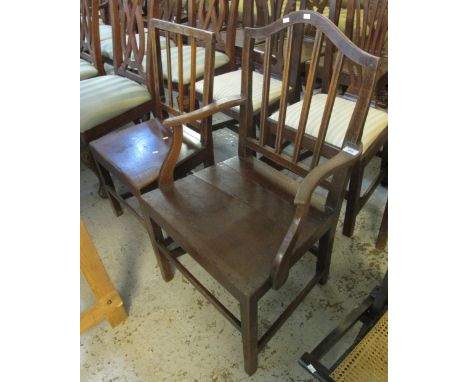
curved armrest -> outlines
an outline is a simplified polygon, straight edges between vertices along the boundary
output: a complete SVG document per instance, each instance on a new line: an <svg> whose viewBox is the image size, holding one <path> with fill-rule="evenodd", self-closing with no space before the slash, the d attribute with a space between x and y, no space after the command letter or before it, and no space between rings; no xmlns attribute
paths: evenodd
<svg viewBox="0 0 468 382"><path fill-rule="evenodd" d="M304 179L299 186L295 198L294 203L296 207L295 215L274 259L270 278L272 283L273 289L279 289L286 281L289 275L290 261L290 256L294 248L302 226L303 221L308 213L312 194L318 185L325 179L331 175L354 164L358 159L362 151L362 145L357 149L347 146L339 153L325 163L314 168Z"/></svg>
<svg viewBox="0 0 468 382"><path fill-rule="evenodd" d="M354 164L359 158L362 151L362 145L357 149L347 146L339 153L325 163L314 168L304 179L299 186L294 201L295 205L306 205L310 204L310 200L313 193L316 188L323 180L337 172Z"/></svg>
<svg viewBox="0 0 468 382"><path fill-rule="evenodd" d="M219 100L213 102L194 111L177 116L171 117L164 120L163 125L165 127L170 127L179 126L202 119L206 118L218 112L237 106L241 104L246 100L239 95L233 96L223 98Z"/></svg>

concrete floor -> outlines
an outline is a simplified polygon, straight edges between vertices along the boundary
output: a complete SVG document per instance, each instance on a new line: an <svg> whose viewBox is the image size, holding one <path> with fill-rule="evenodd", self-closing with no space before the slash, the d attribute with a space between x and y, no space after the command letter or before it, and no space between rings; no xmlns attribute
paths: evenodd
<svg viewBox="0 0 468 382"><path fill-rule="evenodd" d="M81 381L149 381L313 381L297 361L302 354L317 345L322 338L380 282L387 267L387 251L376 250L374 245L387 195L387 189L379 187L359 215L355 236L351 239L341 235L343 208L335 241L329 282L324 286L318 286L312 291L259 355L259 368L251 378L244 373L240 333L187 281L178 273L169 284L162 280L147 234L129 211L117 218L113 215L108 201L97 196L97 180L89 170L81 166L81 214L113 283L121 295L129 315L126 321L114 329L104 321L80 337L81 355ZM315 258L308 255L295 266L285 286L279 291L271 291L260 301L259 322L260 334L274 320L314 271ZM188 257L184 256L183 261L234 313L239 314L239 308L227 292ZM236 154L237 135L224 128L214 132L217 162ZM81 278L81 311L93 303L93 297L85 281ZM325 360L329 365L341 351L338 345ZM369 173L377 171L378 160L369 165Z"/></svg>

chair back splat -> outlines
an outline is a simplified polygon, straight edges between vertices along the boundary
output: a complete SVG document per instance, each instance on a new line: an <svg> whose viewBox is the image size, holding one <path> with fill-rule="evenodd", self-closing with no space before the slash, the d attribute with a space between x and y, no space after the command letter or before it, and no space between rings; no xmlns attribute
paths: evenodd
<svg viewBox="0 0 468 382"><path fill-rule="evenodd" d="M101 75L105 74L101 54L99 24L99 0L80 0L80 57L89 62L98 70L98 74Z"/></svg>

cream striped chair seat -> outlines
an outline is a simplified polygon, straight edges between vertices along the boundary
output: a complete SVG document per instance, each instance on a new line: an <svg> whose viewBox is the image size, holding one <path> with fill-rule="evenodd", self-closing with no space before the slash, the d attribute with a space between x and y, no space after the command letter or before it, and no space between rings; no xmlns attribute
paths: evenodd
<svg viewBox="0 0 468 382"><path fill-rule="evenodd" d="M337 97L335 101L326 137L326 142L337 147L342 147L345 133L355 107L355 102ZM381 133L382 133L388 128L388 115L386 112L370 107L362 135L363 153L367 150ZM320 127L321 119L326 102L327 94L315 94L312 98L308 119L306 125L306 134L316 137ZM293 129L297 129L299 124L299 119L303 101L302 100L287 107L285 125ZM279 112L275 112L269 119L278 122Z"/></svg>
<svg viewBox="0 0 468 382"><path fill-rule="evenodd" d="M110 25L103 24L101 20L100 21L99 27L100 39L101 41L105 40L112 39L112 26Z"/></svg>
<svg viewBox="0 0 468 382"><path fill-rule="evenodd" d="M192 46L182 46L183 68L183 79L182 83L186 85L190 83L191 73L191 58ZM196 65L195 74L197 79L203 76L205 68L205 49L201 47L196 47ZM178 55L178 48L175 47L170 49L171 67L172 81L179 83ZM230 61L227 55L219 51L215 51L214 64L214 69L224 66ZM163 77L167 80L167 49L161 51L161 62Z"/></svg>
<svg viewBox="0 0 468 382"><path fill-rule="evenodd" d="M109 120L131 109L151 100L151 95L145 86L143 86L125 77L114 75L107 75L85 80L80 82L80 132L84 132L91 128Z"/></svg>
<svg viewBox="0 0 468 382"><path fill-rule="evenodd" d="M113 41L111 37L111 39L107 39L103 40L101 37L101 52L102 56L112 59L113 59ZM166 38L161 36L160 39L161 49L165 49L166 45ZM135 34L135 37L137 42L137 46L139 46L139 34ZM145 44L147 43L147 39L148 37L147 33L145 33ZM171 40L170 42L171 46L175 46L175 43Z"/></svg>
<svg viewBox="0 0 468 382"><path fill-rule="evenodd" d="M225 97L238 95L241 94L241 85L242 69L220 75L214 77L213 96L214 101ZM259 111L261 107L262 99L263 75L254 71L252 74L252 102L253 114ZM270 80L270 103L272 103L280 98L281 94L282 81L272 78ZM197 82L195 86L197 93L203 93L203 80ZM231 109L239 113L240 107L237 106Z"/></svg>
<svg viewBox="0 0 468 382"><path fill-rule="evenodd" d="M92 64L87 61L83 59L80 59L80 81L95 77L98 75L98 71Z"/></svg>

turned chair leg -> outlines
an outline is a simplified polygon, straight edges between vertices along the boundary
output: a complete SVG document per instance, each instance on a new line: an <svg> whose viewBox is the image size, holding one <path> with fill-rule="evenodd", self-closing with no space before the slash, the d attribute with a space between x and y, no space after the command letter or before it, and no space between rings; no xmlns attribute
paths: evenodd
<svg viewBox="0 0 468 382"><path fill-rule="evenodd" d="M159 241L163 241L163 234L161 228L148 216L144 213L145 224L146 228L150 237L150 239L157 261L162 276L164 281L168 282L172 280L175 274L175 267L171 263L164 255L160 253L157 243Z"/></svg>
<svg viewBox="0 0 468 382"><path fill-rule="evenodd" d="M254 374L258 366L258 345L257 322L258 318L257 313L257 301L252 298L244 298L240 303L241 325L241 332L243 345L244 367L245 372L249 375Z"/></svg>
<svg viewBox="0 0 468 382"><path fill-rule="evenodd" d="M328 281L329 274L331 261L331 257L333 246L334 239L336 228L328 231L319 241L318 255L317 260L316 269L316 273L323 272L323 275L320 280L319 283L323 285Z"/></svg>
<svg viewBox="0 0 468 382"><path fill-rule="evenodd" d="M362 185L364 169L364 166L361 161L356 164L352 170L347 197L345 216L343 226L343 234L348 237L350 237L353 235L355 227L357 215L360 209L359 206L360 196Z"/></svg>
<svg viewBox="0 0 468 382"><path fill-rule="evenodd" d="M108 170L98 163L97 168L98 166L100 180L104 187L103 187L107 197L109 199L112 209L114 213L117 217L123 214L123 210L121 205L117 198L108 191L108 188L115 192L116 192L115 186L113 182L112 178Z"/></svg>
<svg viewBox="0 0 468 382"><path fill-rule="evenodd" d="M83 148L80 155L82 163L86 165L96 176L97 177L99 182L98 195L103 199L107 198L107 194L104 188L104 185L100 176L99 173L96 163L93 157L89 148L90 147Z"/></svg>

